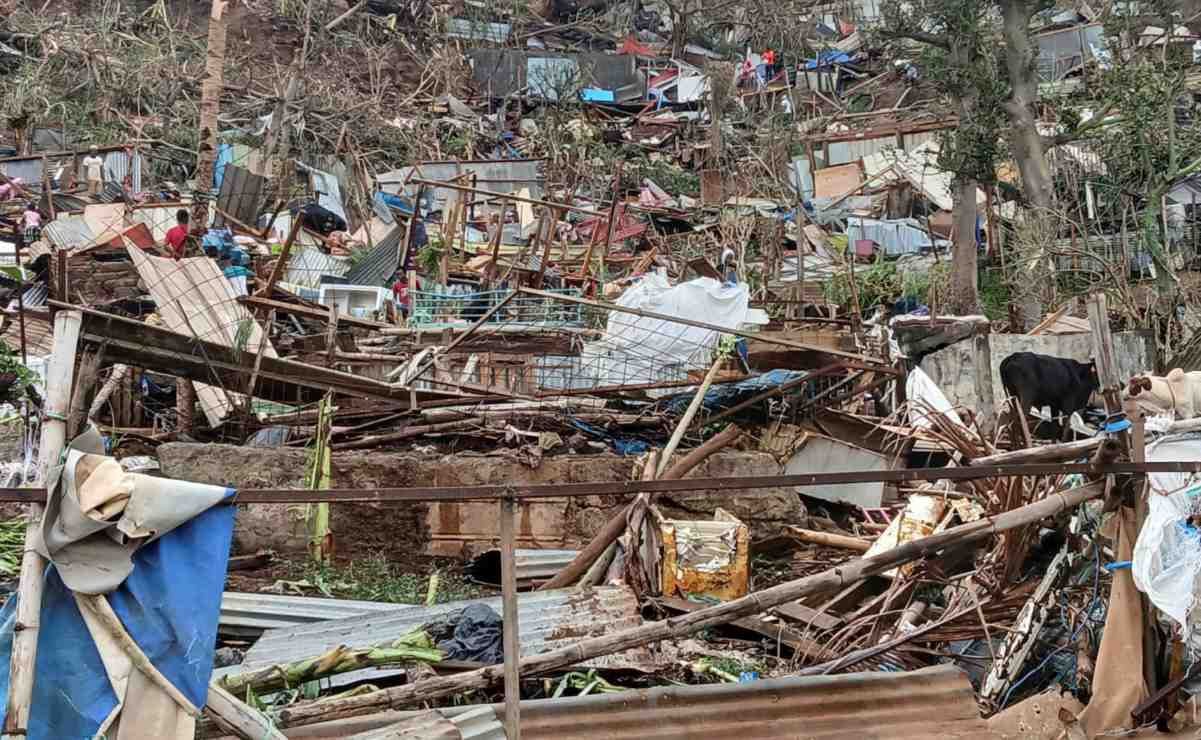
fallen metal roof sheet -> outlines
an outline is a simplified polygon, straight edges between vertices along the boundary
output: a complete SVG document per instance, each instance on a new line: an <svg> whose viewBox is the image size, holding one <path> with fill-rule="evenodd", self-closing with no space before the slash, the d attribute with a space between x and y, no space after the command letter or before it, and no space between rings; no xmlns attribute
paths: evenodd
<svg viewBox="0 0 1201 740"><path fill-rule="evenodd" d="M153 298L164 326L174 332L231 348L238 346L240 337L245 339L241 347L260 348L265 357L276 358L277 354L256 320L237 299L231 285L215 261L207 257L186 258L181 260L153 257L135 247L129 247L127 251L147 290ZM239 395L211 385L196 383L196 394L210 424L217 427L233 408Z"/></svg>
<svg viewBox="0 0 1201 740"><path fill-rule="evenodd" d="M92 243L96 236L82 215L60 216L43 227L43 237L58 249L69 250Z"/></svg>
<svg viewBox="0 0 1201 740"><path fill-rule="evenodd" d="M522 737L530 740L597 737L606 740L692 740L702 738L750 740L788 738L811 740L903 740L907 738L951 738L1001 740L979 716L968 675L955 666L941 665L910 672L872 672L828 676L788 677L731 684L662 687L588 696L521 701L520 708ZM343 738L353 733L388 727L426 713L389 710L381 713L320 723L287 731L290 738ZM503 704L485 706L445 707L437 711L465 729L464 714L480 715L485 708L499 721L503 716Z"/></svg>
<svg viewBox="0 0 1201 740"><path fill-rule="evenodd" d="M225 592L222 597L219 622L221 632L256 636L267 630L284 628L375 613L395 611L399 606L395 603L253 593Z"/></svg>
<svg viewBox="0 0 1201 740"><path fill-rule="evenodd" d="M464 711L449 712L442 710L431 710L403 719L398 722L347 736L346 740L505 740L506 736L503 725L490 705L479 705L472 707L463 707Z"/></svg>
<svg viewBox="0 0 1201 740"><path fill-rule="evenodd" d="M704 737L749 740L795 737L816 740L824 738L886 739L917 738L995 738L980 717L971 685L964 671L952 666L938 666L907 673L882 672L812 677L792 677L733 684L656 688L591 696L521 702L521 729L523 738L555 740L566 737L612 740L677 739Z"/></svg>
<svg viewBox="0 0 1201 740"><path fill-rule="evenodd" d="M393 605L391 611L320 622L266 632L246 654L242 665L218 670L214 675L246 671L316 656L343 644L353 649L375 646L391 641L423 625L459 611L472 604L485 604L500 614L502 608L500 596L475 600L452 602L433 606ZM519 595L519 623L523 655L533 655L575 643L580 639L643 624L636 597L628 587L616 586L583 590L571 589L523 593ZM646 648L636 649L590 661L589 665L645 669L656 664L656 660Z"/></svg>
<svg viewBox="0 0 1201 740"><path fill-rule="evenodd" d="M315 246L301 246L298 242L293 249L285 273L285 282L316 289L320 286L322 276L344 277L351 268L350 258L335 257L323 252Z"/></svg>
<svg viewBox="0 0 1201 740"><path fill-rule="evenodd" d="M516 578L519 585L528 585L534 582L549 579L569 564L578 554L578 550L540 549L515 549ZM501 556L500 550L494 549L480 554L472 560L468 568L468 575L477 582L493 585L500 584Z"/></svg>
<svg viewBox="0 0 1201 740"><path fill-rule="evenodd" d="M397 223L389 232L387 236L373 247L346 272L345 277L349 284L380 287L384 285L385 281L395 273L400 263L401 241L406 228Z"/></svg>

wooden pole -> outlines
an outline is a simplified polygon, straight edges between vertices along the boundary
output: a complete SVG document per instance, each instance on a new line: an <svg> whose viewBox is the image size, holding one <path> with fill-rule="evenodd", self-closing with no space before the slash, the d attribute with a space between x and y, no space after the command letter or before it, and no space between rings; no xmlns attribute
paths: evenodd
<svg viewBox="0 0 1201 740"><path fill-rule="evenodd" d="M682 637L744 617L814 593L836 591L861 580L950 547L982 540L992 535L1036 522L1102 495L1104 483L1095 483L1065 491L1053 493L1039 501L998 515L951 528L940 533L908 542L875 556L851 561L810 576L782 584L736 599L666 620L653 622L601 636L579 640L566 647L525 658L521 662L521 670L528 675L541 674L653 642ZM491 666L455 676L434 678L346 698L336 698L285 707L279 713L279 727L293 727L405 706L414 702L431 700L489 686L501 678L502 666Z"/></svg>
<svg viewBox="0 0 1201 740"><path fill-rule="evenodd" d="M655 478L662 476L666 471L670 458L703 402L704 397L724 362L724 355L719 351L702 383L694 395L689 405L677 424L670 439L661 454Z"/></svg>
<svg viewBox="0 0 1201 740"><path fill-rule="evenodd" d="M792 526L787 526L786 531L803 542L831 547L854 550L860 552L867 552L871 546L871 542L859 538L818 531L810 530Z"/></svg>
<svg viewBox="0 0 1201 740"><path fill-rule="evenodd" d="M17 609L10 664L10 682L5 721L3 731L6 736L26 736L28 729L36 660L45 561L31 546L41 522L43 507L35 504L29 506L24 550L19 581ZM76 353L82 320L81 311L63 310L55 313L53 352L45 382L46 396L39 454L38 485L45 485L51 468L58 464L65 445Z"/></svg>
<svg viewBox="0 0 1201 740"><path fill-rule="evenodd" d="M507 497L500 500L499 510L502 541L502 559L501 566L502 582L504 682L505 709L504 716L505 733L508 740L520 740L520 677L519 673L520 651L515 553L516 501Z"/></svg>

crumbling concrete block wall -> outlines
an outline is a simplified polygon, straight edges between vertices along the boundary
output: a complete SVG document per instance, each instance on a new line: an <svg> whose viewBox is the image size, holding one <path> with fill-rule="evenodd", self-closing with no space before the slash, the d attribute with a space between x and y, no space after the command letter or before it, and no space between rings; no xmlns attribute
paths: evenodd
<svg viewBox="0 0 1201 740"><path fill-rule="evenodd" d="M1086 362L1094 356L1093 339L1090 333L1052 335L988 334L994 400L999 405L1006 396L1000 377L1000 364L1008 356L1017 352L1030 352ZM943 391L952 403L980 412L979 403L980 394L975 381L975 355L971 341L962 341L924 357L919 365ZM1147 330L1113 333L1114 348L1120 377L1124 379L1155 368L1154 337Z"/></svg>
<svg viewBox="0 0 1201 740"><path fill-rule="evenodd" d="M504 454L427 455L374 452L335 452L332 457L332 486L336 488L555 484L630 480L636 459L611 455L566 455L545 458L533 469ZM354 542L353 550L342 554L405 552L456 556L475 553L496 546L500 539L495 501L427 504L332 504L331 525L337 541ZM301 488L307 452L298 449L171 443L157 449L164 476L239 488ZM581 546L630 499L619 495L530 500L519 506L519 547L566 548ZM719 490L703 490L661 497L659 504L666 517L676 519L709 519L719 505L749 525L756 534L774 533L783 524L803 524L807 512L799 494L787 488L772 488L724 494ZM239 507L234 548L242 553L265 549L287 552L304 552L306 541L298 507L256 504ZM780 464L767 452L723 451L712 456L687 477L718 478L781 474Z"/></svg>

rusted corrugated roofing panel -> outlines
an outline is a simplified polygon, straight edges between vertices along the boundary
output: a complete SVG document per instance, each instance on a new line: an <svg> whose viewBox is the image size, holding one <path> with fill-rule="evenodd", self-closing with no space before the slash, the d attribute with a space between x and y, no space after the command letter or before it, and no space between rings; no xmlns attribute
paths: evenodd
<svg viewBox="0 0 1201 740"><path fill-rule="evenodd" d="M661 740L706 737L745 740L800 738L807 740L850 738L857 740L920 738L958 738L985 739L995 737L980 718L970 682L961 670L952 666L939 666L906 673L863 673L829 676L780 678L737 684L657 688L592 696L521 702L521 731L525 739L600 738L607 740Z"/></svg>

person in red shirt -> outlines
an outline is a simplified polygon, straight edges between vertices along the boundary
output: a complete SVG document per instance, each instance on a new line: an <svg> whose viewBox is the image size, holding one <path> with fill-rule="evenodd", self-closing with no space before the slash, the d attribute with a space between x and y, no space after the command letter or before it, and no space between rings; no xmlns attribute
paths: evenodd
<svg viewBox="0 0 1201 740"><path fill-rule="evenodd" d="M177 225L167 231L165 238L170 256L177 260L181 259L184 255L186 250L186 242L188 237L190 216L186 209L179 209L176 215Z"/></svg>

